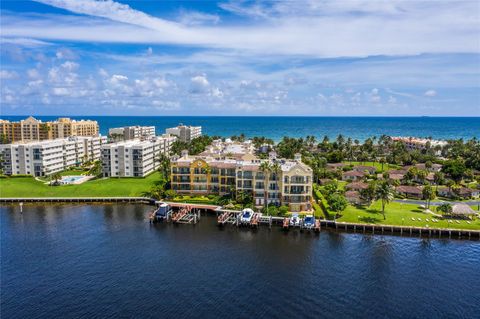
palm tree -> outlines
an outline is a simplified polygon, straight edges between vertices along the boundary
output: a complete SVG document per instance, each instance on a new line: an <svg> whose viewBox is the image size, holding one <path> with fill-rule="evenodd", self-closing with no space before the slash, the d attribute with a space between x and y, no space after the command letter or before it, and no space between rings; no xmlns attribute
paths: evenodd
<svg viewBox="0 0 480 319"><path fill-rule="evenodd" d="M57 172L50 175L50 179L54 181L53 185L58 185L58 179L59 181L62 177L60 173L58 172Z"/></svg>
<svg viewBox="0 0 480 319"><path fill-rule="evenodd" d="M385 214L385 205L392 201L394 197L394 193L393 188L388 182L384 181L378 185L376 193L376 198L382 202L382 214L384 218L384 220L386 219Z"/></svg>
<svg viewBox="0 0 480 319"><path fill-rule="evenodd" d="M451 213L453 209L451 204L449 203L443 203L437 207L437 211L439 211L443 213L445 215L447 215Z"/></svg>
<svg viewBox="0 0 480 319"><path fill-rule="evenodd" d="M381 169L383 173L384 170L384 164L386 163L386 159L383 157L382 156L379 160L379 161L381 165Z"/></svg>
<svg viewBox="0 0 480 319"><path fill-rule="evenodd" d="M446 181L446 186L448 187L449 191L450 194L452 192L452 188L455 184L456 183L452 180L450 179Z"/></svg>
<svg viewBox="0 0 480 319"><path fill-rule="evenodd" d="M431 186L429 185L425 185L422 191L423 198L426 200L426 207L427 209L431 206L430 205L431 200L435 199L435 192Z"/></svg>
<svg viewBox="0 0 480 319"><path fill-rule="evenodd" d="M102 174L102 163L98 160L94 162L93 163L88 172L88 175L91 175L97 177Z"/></svg>
<svg viewBox="0 0 480 319"><path fill-rule="evenodd" d="M434 182L436 186L436 191L438 191L438 186L444 182L444 174L441 172L435 172L434 175Z"/></svg>
<svg viewBox="0 0 480 319"><path fill-rule="evenodd" d="M271 165L271 172L274 174L275 178L275 190L278 191L279 174L281 170L281 167L279 163L275 162L272 164Z"/></svg>
<svg viewBox="0 0 480 319"><path fill-rule="evenodd" d="M157 159L160 164L159 170L162 172L163 176L167 179L169 179L170 175L170 159L168 155L163 153L160 153Z"/></svg>
<svg viewBox="0 0 480 319"><path fill-rule="evenodd" d="M265 161L261 163L259 167L260 171L262 171L264 176L264 204L266 208L267 206L267 212L268 210L268 183L271 170L271 166L269 162L267 161Z"/></svg>

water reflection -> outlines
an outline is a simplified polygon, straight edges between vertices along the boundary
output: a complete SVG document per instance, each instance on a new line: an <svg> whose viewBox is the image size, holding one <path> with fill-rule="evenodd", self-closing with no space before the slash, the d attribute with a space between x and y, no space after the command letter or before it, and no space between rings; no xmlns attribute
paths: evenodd
<svg viewBox="0 0 480 319"><path fill-rule="evenodd" d="M464 294L480 284L478 273L480 245L476 242L355 234L324 230L318 235L296 230L283 233L280 227L251 229L231 227L217 228L215 216L203 216L197 225L149 224L146 218L151 207L144 205L25 205L22 215L17 204L0 207L1 229L1 255L2 317L65 317L66 311L72 317L107 316L148 317L161 315L165 317L239 317L321 317L329 318L367 316L372 318L399 317L440 317L474 317L478 312L480 297L474 293Z"/></svg>

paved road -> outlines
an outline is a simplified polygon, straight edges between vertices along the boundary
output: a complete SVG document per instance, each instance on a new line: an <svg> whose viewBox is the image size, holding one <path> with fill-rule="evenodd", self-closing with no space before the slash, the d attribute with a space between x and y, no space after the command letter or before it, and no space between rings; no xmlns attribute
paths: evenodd
<svg viewBox="0 0 480 319"><path fill-rule="evenodd" d="M404 199L394 199L393 201L395 202L402 203L420 205L425 205L425 200ZM480 205L480 200L471 200L473 201L453 202L447 202L453 204L462 203L470 205ZM429 204L433 206L438 206L448 201L433 201Z"/></svg>

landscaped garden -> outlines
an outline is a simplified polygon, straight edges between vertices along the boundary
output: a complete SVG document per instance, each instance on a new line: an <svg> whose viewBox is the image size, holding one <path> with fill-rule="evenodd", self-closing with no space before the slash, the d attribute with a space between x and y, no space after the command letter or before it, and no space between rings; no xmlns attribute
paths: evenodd
<svg viewBox="0 0 480 319"><path fill-rule="evenodd" d="M120 196L124 197L131 196L133 197L142 196L152 188L158 181L160 177L160 173L156 172L144 178L101 178L89 181L76 185L72 185L50 186L44 182L39 181L32 177L5 177L0 179L0 197L6 198L13 197L27 198L38 197L111 197ZM70 173L66 175L75 175Z"/></svg>
<svg viewBox="0 0 480 319"><path fill-rule="evenodd" d="M467 219L454 219L446 217L444 218L428 213L419 205L407 204L392 202L387 205L385 211L385 220L381 212L381 205L380 201L376 201L371 206L367 207L348 205L346 209L341 212L336 220L340 222L344 222L391 225L439 228L472 229L480 230L480 219L473 220ZM432 208L433 213L436 214L435 209Z"/></svg>

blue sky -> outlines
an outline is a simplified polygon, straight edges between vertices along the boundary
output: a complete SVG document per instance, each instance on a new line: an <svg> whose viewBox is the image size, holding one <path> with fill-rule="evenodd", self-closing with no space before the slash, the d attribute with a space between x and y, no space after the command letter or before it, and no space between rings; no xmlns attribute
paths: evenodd
<svg viewBox="0 0 480 319"><path fill-rule="evenodd" d="M315 1L309 0L287 1L129 1L57 0L23 1L7 0L1 4L1 74L1 114L11 115L323 115L480 116L480 6L477 1Z"/></svg>

